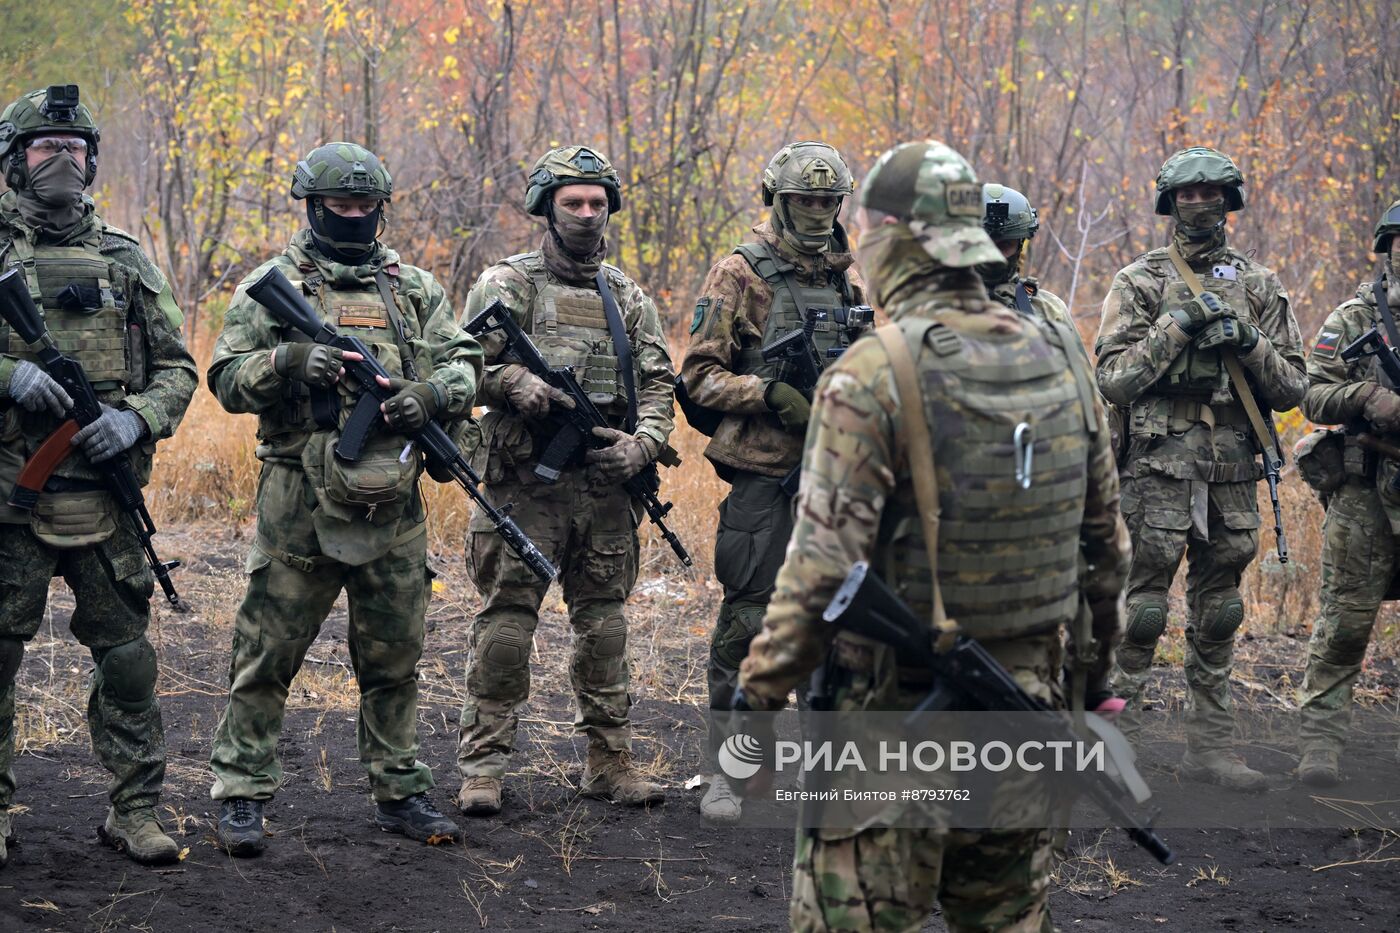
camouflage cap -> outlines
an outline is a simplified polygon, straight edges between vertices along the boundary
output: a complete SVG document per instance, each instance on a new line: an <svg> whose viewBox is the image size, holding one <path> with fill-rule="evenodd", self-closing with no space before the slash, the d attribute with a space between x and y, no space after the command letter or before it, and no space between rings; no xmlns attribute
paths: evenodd
<svg viewBox="0 0 1400 933"><path fill-rule="evenodd" d="M342 141L327 143L314 149L295 166L290 193L293 198L299 200L312 196L390 198L393 190L392 177L376 155L364 147L356 144Z"/></svg>
<svg viewBox="0 0 1400 933"><path fill-rule="evenodd" d="M785 146L775 154L764 171L762 182L763 203L767 206L773 205L776 195L785 193L822 194L844 197L853 191L853 176L837 150L828 144L815 141L798 141Z"/></svg>
<svg viewBox="0 0 1400 933"><path fill-rule="evenodd" d="M982 189L972 168L960 154L942 142L927 140L899 145L883 154L865 177L861 187L859 202L862 207L890 214L906 222L916 238L932 258L942 265L950 267L968 267L981 263L1005 263L1005 258L982 227Z"/></svg>
<svg viewBox="0 0 1400 933"><path fill-rule="evenodd" d="M1374 233L1373 252L1377 254L1389 253L1392 238L1397 234L1400 234L1400 200L1395 200L1383 214L1376 224Z"/></svg>
<svg viewBox="0 0 1400 933"><path fill-rule="evenodd" d="M528 177L525 205L528 214L545 217L553 191L571 184L596 184L604 187L607 193L609 213L616 213L621 209L620 178L605 156L585 146L568 146L551 149L537 161Z"/></svg>
<svg viewBox="0 0 1400 933"><path fill-rule="evenodd" d="M981 224L995 242L1032 239L1039 228L1038 213L1023 194L1002 184L989 183L982 186L983 215Z"/></svg>
<svg viewBox="0 0 1400 933"><path fill-rule="evenodd" d="M1238 211L1244 207L1243 176L1239 168L1231 159L1215 149L1204 147L1193 147L1177 151L1165 161L1156 179L1157 194L1154 211L1160 215L1171 215L1172 193L1176 189L1196 184L1218 185L1224 189L1227 211Z"/></svg>

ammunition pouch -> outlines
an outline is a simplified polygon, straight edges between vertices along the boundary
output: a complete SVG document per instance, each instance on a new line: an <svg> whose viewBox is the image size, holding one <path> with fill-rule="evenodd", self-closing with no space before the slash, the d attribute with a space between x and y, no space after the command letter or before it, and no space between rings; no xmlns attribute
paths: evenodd
<svg viewBox="0 0 1400 933"><path fill-rule="evenodd" d="M1327 496L1336 491L1346 480L1345 452L1346 447L1344 431L1336 429L1318 429L1305 436L1294 446L1294 462L1305 483L1321 496Z"/></svg>

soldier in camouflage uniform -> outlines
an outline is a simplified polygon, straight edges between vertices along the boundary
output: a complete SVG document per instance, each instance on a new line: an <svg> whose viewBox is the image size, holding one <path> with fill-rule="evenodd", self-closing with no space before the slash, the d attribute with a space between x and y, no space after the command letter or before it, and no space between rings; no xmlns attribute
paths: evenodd
<svg viewBox="0 0 1400 933"><path fill-rule="evenodd" d="M78 449L56 469L32 513L0 505L0 865L5 864L11 825L16 678L25 646L44 621L50 577L63 575L77 601L69 627L95 660L88 702L88 721L95 753L114 777L109 789L111 808L98 834L139 862L174 861L179 847L162 830L154 811L162 788L166 758L162 721L155 694L158 660L146 633L154 581L138 539L105 490L93 465L128 451L138 479L147 483L156 442L172 436L198 383L196 369L181 339L182 314L166 281L129 234L105 224L84 192L96 174L99 133L75 86L60 86L21 97L0 113L0 158L10 190L0 197L0 267L20 267L59 349L81 363L103 406L103 415L73 438ZM0 322L0 504L7 500L26 460L60 426L72 399L34 363L34 349Z"/></svg>
<svg viewBox="0 0 1400 933"><path fill-rule="evenodd" d="M779 364L762 361L761 348L798 327L814 312L820 315L812 339L821 351L845 349L853 334L840 320L847 308L865 303L851 269L853 260L845 233L837 218L844 197L852 192L852 177L836 149L819 142L796 142L779 150L763 173L763 200L770 208L770 220L753 228L754 237L710 269L690 327L692 338L681 372L690 401L723 416L705 454L732 489L720 508L714 565L724 593L711 643L708 676L710 709L729 710L737 680L738 667L759 629L792 529L791 499L781 488L782 479L798 464L811 405L799 390L780 380ZM701 813L716 822L734 822L740 817L740 802L719 770L713 769L712 783L701 801ZM716 728L710 736L711 760L726 736Z"/></svg>
<svg viewBox="0 0 1400 933"><path fill-rule="evenodd" d="M1125 412L1130 444L1124 461L1123 512L1133 536L1134 558L1127 592L1128 620L1115 674L1115 693L1127 700L1125 731L1136 729L1143 688L1158 640L1168 624L1168 592L1184 553L1188 566L1185 674L1188 684L1186 775L1238 789L1260 788L1266 780L1233 750L1233 711L1228 681L1235 635L1245 616L1239 585L1242 573L1256 554L1260 521L1256 497L1260 443L1226 368L1236 358L1263 413L1292 409L1306 388L1298 326L1277 275L1226 244L1226 212L1243 209L1243 176L1232 161L1215 150L1192 147L1167 159L1157 179L1156 212L1176 221L1171 247L1150 251L1117 274L1103 305L1101 327L1096 343L1098 384L1105 398ZM1175 264L1173 253L1205 284L1197 298Z"/></svg>
<svg viewBox="0 0 1400 933"><path fill-rule="evenodd" d="M1073 321L1063 301L1055 295L1042 288L1034 277L1020 275L1027 247L1039 228L1038 213L1023 194L1002 184L986 183L982 191L983 210L982 225L1004 258L1004 262L979 265L977 269L992 298L1008 307L1044 320L1065 323L1074 329Z"/></svg>
<svg viewBox="0 0 1400 933"><path fill-rule="evenodd" d="M881 157L861 187L859 259L868 290L909 342L933 439L942 520L938 542L938 580L948 615L1013 673L1021 687L1046 702L1063 708L1061 628L1078 615L1080 553L1094 568L1086 594L1095 618L1084 658L1092 692L1102 691L1120 621L1116 605L1128 563L1127 533L1118 513L1118 484L1102 411L1076 337L1061 325L1044 325L990 300L973 266L998 261L1000 254L980 227L979 187L968 163L944 144L932 142L902 144ZM934 599L927 546L918 512L891 361L880 339L866 337L829 368L819 385L806 442L795 532L761 631L741 666L739 708L778 710L791 690L831 651L836 710L909 709L927 693L927 671L900 667L890 648L823 624L822 613L854 562L868 559L915 612L931 618ZM1048 830L897 829L878 826L859 830L825 827L798 836L791 917L793 930L920 930L937 900L950 930L1047 931L1051 839ZM1023 490L1015 476L1012 420L1006 411L1024 411L1037 431L1031 486Z"/></svg>
<svg viewBox="0 0 1400 933"><path fill-rule="evenodd" d="M1400 568L1397 536L1400 532L1400 497L1391 485L1400 465L1358 447L1356 432L1329 435L1340 474L1331 481L1324 532L1321 610L1310 641L1306 671L1299 693L1301 711L1299 780L1314 786L1327 787L1339 783L1338 762L1350 721L1353 686L1360 671L1381 600L1393 597L1392 585ZM1322 325L1307 364L1309 386L1301 407L1310 421L1359 428L1392 444L1400 444L1400 395L1384 376L1373 356L1346 363L1340 351L1374 326L1384 330L1378 308L1378 293L1382 293L1393 316L1400 308L1400 285L1394 262L1396 235L1400 233L1400 201L1393 203L1376 226L1373 250L1385 260L1379 280L1361 284L1354 297L1334 310Z"/></svg>
<svg viewBox="0 0 1400 933"><path fill-rule="evenodd" d="M229 702L216 731L211 757L214 799L222 800L219 841L233 855L255 855L264 845L263 811L282 781L276 750L289 687L336 598L345 590L349 604L348 645L360 697L357 742L373 794L379 828L432 844L460 840L460 829L426 797L434 783L429 768L417 758L417 664L421 655L431 572L427 562L425 512L418 484L421 457L403 455L410 434L432 419L450 422L470 415L481 366L481 348L457 326L447 294L428 271L407 264L377 239L392 192L392 178L374 154L357 145L337 141L315 149L295 167L290 195L306 202L308 227L296 233L286 251L252 272L235 291L208 372L208 385L227 411L258 415L258 458L263 462L257 496L257 535L247 560L248 588L235 620ZM359 394L342 380L344 358L359 358L319 344L280 322L247 294L247 287L274 267L301 289L315 309L342 334L360 336L392 374L395 396L381 406L385 417L359 461L348 465L333 454L339 425Z"/></svg>
<svg viewBox="0 0 1400 933"><path fill-rule="evenodd" d="M570 366L584 390L615 426L594 430L610 444L565 467L553 485L535 476L535 464L557 427L549 412L573 403L521 365L500 360L502 339L498 331L482 338L488 364L480 393L489 408L469 442L493 505L513 504L516 523L558 567L575 637L571 673L578 704L575 726L588 735L588 755L580 793L638 806L663 799L663 788L642 775L632 761L627 629L622 607L639 574L638 507L620 485L654 460L676 464L667 442L673 427L673 370L656 308L637 284L603 259L609 246L605 235L608 219L622 207L618 176L606 159L586 146L569 146L548 151L528 174L526 211L547 221L539 250L509 257L485 270L469 293L462 320L469 320L499 298L552 366ZM485 602L474 623L460 726L459 767L463 780L457 803L469 815L492 815L501 808L502 781L515 741L519 712L529 695L529 657L540 606L548 588L500 539L480 512L473 515L467 546L468 569ZM614 346L607 314L616 313L628 346ZM631 402L619 358L631 355L635 402ZM600 286L608 290L617 312L607 311Z"/></svg>

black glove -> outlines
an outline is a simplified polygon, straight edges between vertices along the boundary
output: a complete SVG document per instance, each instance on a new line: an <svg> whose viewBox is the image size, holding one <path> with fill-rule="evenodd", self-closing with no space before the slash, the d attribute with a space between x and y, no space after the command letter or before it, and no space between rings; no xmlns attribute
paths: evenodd
<svg viewBox="0 0 1400 933"><path fill-rule="evenodd" d="M389 426L401 432L412 433L421 430L446 404L445 393L435 383L414 381L403 379L390 379L380 376L376 378L380 385L395 391L395 395L379 406Z"/></svg>
<svg viewBox="0 0 1400 933"><path fill-rule="evenodd" d="M1169 315L1190 336L1194 337L1208 324L1230 313L1230 308L1211 292L1204 291L1182 307L1171 310Z"/></svg>
<svg viewBox="0 0 1400 933"><path fill-rule="evenodd" d="M1252 323L1244 322L1233 316L1227 316L1212 322L1195 338L1196 345L1203 350L1218 347L1236 347L1239 354L1247 353L1257 345L1260 337L1259 329Z"/></svg>
<svg viewBox="0 0 1400 933"><path fill-rule="evenodd" d="M343 375L343 351L338 348L312 343L285 343L278 346L273 355L273 368L278 375L318 387L330 387Z"/></svg>

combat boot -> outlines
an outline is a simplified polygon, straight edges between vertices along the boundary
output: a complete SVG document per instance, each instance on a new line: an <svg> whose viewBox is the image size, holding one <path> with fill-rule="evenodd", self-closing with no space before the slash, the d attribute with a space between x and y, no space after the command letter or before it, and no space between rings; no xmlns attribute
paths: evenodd
<svg viewBox="0 0 1400 933"><path fill-rule="evenodd" d="M474 816L489 816L498 814L502 807L503 784L501 779L487 776L474 776L464 779L456 799L457 806L464 814Z"/></svg>
<svg viewBox="0 0 1400 933"><path fill-rule="evenodd" d="M15 837L12 824L12 820L7 807L0 806L0 867L4 867L8 860L9 850L15 843Z"/></svg>
<svg viewBox="0 0 1400 933"><path fill-rule="evenodd" d="M432 845L463 842L464 838L463 830L452 820L437 810L425 793L420 793L401 800L377 803L375 821L381 830L402 835Z"/></svg>
<svg viewBox="0 0 1400 933"><path fill-rule="evenodd" d="M631 806L639 806L662 801L666 794L661 784L649 780L637 769L628 752L615 752L603 747L590 747L579 793L585 797L609 798L618 803Z"/></svg>
<svg viewBox="0 0 1400 933"><path fill-rule="evenodd" d="M1304 784L1315 787L1332 787L1340 784L1339 765L1339 755L1335 750L1324 748L1310 748L1305 750L1297 769L1298 779Z"/></svg>
<svg viewBox="0 0 1400 933"><path fill-rule="evenodd" d="M177 861L179 857L179 846L170 836L166 835L152 807L144 807L123 814L110 807L105 824L97 831L104 843L142 864L162 864Z"/></svg>
<svg viewBox="0 0 1400 933"><path fill-rule="evenodd" d="M218 843L231 855L237 857L250 857L261 853L265 848L264 802L246 798L228 798L223 801L217 831Z"/></svg>
<svg viewBox="0 0 1400 933"><path fill-rule="evenodd" d="M1264 774L1249 767L1241 756L1232 750L1214 749L1206 751L1188 750L1182 758L1179 769L1181 775L1196 780L1220 785L1233 790L1249 791L1264 789L1267 785L1267 779Z"/></svg>
<svg viewBox="0 0 1400 933"><path fill-rule="evenodd" d="M712 778L710 785L700 803L700 812L707 821L718 824L734 824L741 818L742 802L732 789L723 775L716 773Z"/></svg>

